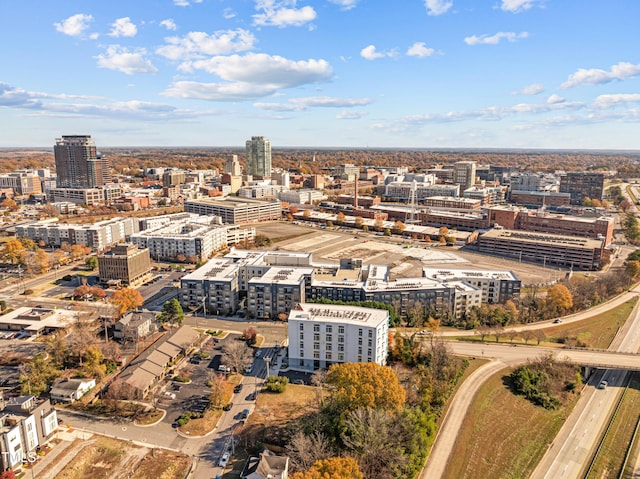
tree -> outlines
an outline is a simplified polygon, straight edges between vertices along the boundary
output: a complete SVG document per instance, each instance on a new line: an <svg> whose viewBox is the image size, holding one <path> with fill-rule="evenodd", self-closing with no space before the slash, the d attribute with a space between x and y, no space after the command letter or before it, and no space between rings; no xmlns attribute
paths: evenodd
<svg viewBox="0 0 640 479"><path fill-rule="evenodd" d="M224 377L225 376L213 375L209 380L207 384L210 386L211 390L209 397L210 403L213 407L222 407L225 396L225 385L228 383Z"/></svg>
<svg viewBox="0 0 640 479"><path fill-rule="evenodd" d="M3 244L0 252L0 256L4 262L7 262L13 264L17 264L23 261L26 250L23 244L19 240L15 239L11 239Z"/></svg>
<svg viewBox="0 0 640 479"><path fill-rule="evenodd" d="M384 410L370 408L366 409L359 408L348 413L345 423L345 430L341 437L348 451L356 457L358 461L359 468L367 478L376 477L381 477L381 472L402 464L405 460L400 443L401 437L397 417L389 412Z"/></svg>
<svg viewBox="0 0 640 479"><path fill-rule="evenodd" d="M383 225L384 225L384 221L379 216L374 219L374 226L375 230L379 232L382 231Z"/></svg>
<svg viewBox="0 0 640 479"><path fill-rule="evenodd" d="M546 304L551 314L563 314L569 310L573 305L573 296L567 287L562 284L556 284L547 290Z"/></svg>
<svg viewBox="0 0 640 479"><path fill-rule="evenodd" d="M525 330L522 331L520 335L525 342L525 344L528 344L528 341L534 338L534 336L535 336L533 331L525 329Z"/></svg>
<svg viewBox="0 0 640 479"><path fill-rule="evenodd" d="M37 354L27 362L22 364L19 368L21 388L22 394L26 394L38 396L47 390L55 378L59 375L59 371L52 361L48 360L43 354Z"/></svg>
<svg viewBox="0 0 640 479"><path fill-rule="evenodd" d="M307 219L310 218L311 214L310 210L306 209L303 212L303 218Z"/></svg>
<svg viewBox="0 0 640 479"><path fill-rule="evenodd" d="M345 457L334 457L318 461L306 472L296 472L290 477L293 479L363 479L363 475L358 468L358 464L353 458Z"/></svg>
<svg viewBox="0 0 640 479"><path fill-rule="evenodd" d="M254 243L256 247L267 247L271 245L271 239L268 237L262 234L257 234L254 239Z"/></svg>
<svg viewBox="0 0 640 479"><path fill-rule="evenodd" d="M393 228L393 233L396 234L402 234L404 231L406 227L404 223L401 221L399 220L395 222Z"/></svg>
<svg viewBox="0 0 640 479"><path fill-rule="evenodd" d="M253 356L251 348L244 342L240 341L226 341L222 348L222 363L230 367L237 372L243 371L251 361Z"/></svg>
<svg viewBox="0 0 640 479"><path fill-rule="evenodd" d="M115 291L110 298L109 301L116 306L119 317L120 316L129 311L136 309L144 304L144 299L138 290L131 288L124 288Z"/></svg>
<svg viewBox="0 0 640 479"><path fill-rule="evenodd" d="M96 270L98 267L98 261L97 257L93 256L89 256L85 261L85 266L87 270L92 271Z"/></svg>
<svg viewBox="0 0 640 479"><path fill-rule="evenodd" d="M331 401L343 411L352 411L358 408L378 408L393 411L400 411L405 403L406 394L399 382L397 375L390 367L372 363L345 363L332 365L328 371L326 380L327 384L332 390Z"/></svg>
<svg viewBox="0 0 640 479"><path fill-rule="evenodd" d="M104 356L100 347L96 346L91 346L85 351L83 368L87 376L97 378L95 379L100 379L106 375L106 366L104 363Z"/></svg>
<svg viewBox="0 0 640 479"><path fill-rule="evenodd" d="M354 222L355 226L358 228L362 228L364 220L363 219L361 216L356 216Z"/></svg>
<svg viewBox="0 0 640 479"><path fill-rule="evenodd" d="M18 211L19 207L16 202L16 201L10 198L5 198L0 205L3 208L13 211Z"/></svg>
<svg viewBox="0 0 640 479"><path fill-rule="evenodd" d="M637 278L640 274L640 261L638 260L631 260L633 261L628 261L626 264L625 269L628 275L633 279Z"/></svg>
<svg viewBox="0 0 640 479"><path fill-rule="evenodd" d="M0 473L0 479L15 479L15 471L11 470L7 470Z"/></svg>
<svg viewBox="0 0 640 479"><path fill-rule="evenodd" d="M292 436L286 448L292 467L293 471L306 471L312 467L316 462L331 457L333 453L330 440L321 432L316 430L311 434L306 434L301 430Z"/></svg>
<svg viewBox="0 0 640 479"><path fill-rule="evenodd" d="M83 245L79 244L75 244L70 247L70 251L72 259L76 260L88 254L91 250L91 249Z"/></svg>
<svg viewBox="0 0 640 479"><path fill-rule="evenodd" d="M341 225L344 224L345 220L345 214L341 211L336 215L336 219L337 223Z"/></svg>
<svg viewBox="0 0 640 479"><path fill-rule="evenodd" d="M244 330L242 334L242 338L246 341L249 346L251 346L255 345L257 338L257 332L255 328L253 327L249 327Z"/></svg>
<svg viewBox="0 0 640 479"><path fill-rule="evenodd" d="M165 302L163 306L162 311L158 316L158 321L162 323L166 323L167 322L172 325L176 324L181 325L184 319L184 314L183 309L176 297L171 300Z"/></svg>

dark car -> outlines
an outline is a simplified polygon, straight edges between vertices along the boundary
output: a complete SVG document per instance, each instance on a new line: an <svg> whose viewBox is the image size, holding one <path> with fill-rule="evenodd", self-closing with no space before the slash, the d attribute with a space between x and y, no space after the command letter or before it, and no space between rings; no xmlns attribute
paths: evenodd
<svg viewBox="0 0 640 479"><path fill-rule="evenodd" d="M234 389L234 393L238 393L242 391L243 387L243 385L242 384L238 384Z"/></svg>
<svg viewBox="0 0 640 479"><path fill-rule="evenodd" d="M226 404L223 408L224 411L230 411L232 409L233 405L233 403L230 403Z"/></svg>

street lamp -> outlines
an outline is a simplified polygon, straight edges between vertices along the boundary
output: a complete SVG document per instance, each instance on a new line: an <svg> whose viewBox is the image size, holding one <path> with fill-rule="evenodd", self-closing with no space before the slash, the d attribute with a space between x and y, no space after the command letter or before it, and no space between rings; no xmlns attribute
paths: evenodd
<svg viewBox="0 0 640 479"><path fill-rule="evenodd" d="M269 367L271 359L271 357L267 356L265 356L264 359L266 366L266 378L264 379L268 379L269 377Z"/></svg>

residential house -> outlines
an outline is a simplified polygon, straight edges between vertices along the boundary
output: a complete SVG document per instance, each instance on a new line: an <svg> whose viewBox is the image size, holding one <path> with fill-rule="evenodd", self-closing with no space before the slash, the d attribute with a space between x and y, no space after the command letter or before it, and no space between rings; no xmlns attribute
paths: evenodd
<svg viewBox="0 0 640 479"><path fill-rule="evenodd" d="M79 399L83 396L90 390L96 386L96 379L78 378L72 379L65 379L54 382L50 391L51 400L55 403L71 403Z"/></svg>

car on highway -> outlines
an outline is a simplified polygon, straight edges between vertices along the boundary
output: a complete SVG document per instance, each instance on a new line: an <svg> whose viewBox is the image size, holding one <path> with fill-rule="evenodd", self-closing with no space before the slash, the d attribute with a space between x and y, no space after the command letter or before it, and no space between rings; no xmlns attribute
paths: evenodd
<svg viewBox="0 0 640 479"><path fill-rule="evenodd" d="M562 323L562 320L560 319L555 319L553 322L553 324L558 324Z"/></svg>
<svg viewBox="0 0 640 479"><path fill-rule="evenodd" d="M599 389L606 389L606 388L608 385L608 381L604 380L603 380L599 383L598 388Z"/></svg>
<svg viewBox="0 0 640 479"><path fill-rule="evenodd" d="M241 384L239 384L234 387L234 393L238 393L242 391L243 387L243 385Z"/></svg>
<svg viewBox="0 0 640 479"><path fill-rule="evenodd" d="M246 419L248 416L250 412L250 410L248 409L244 409L241 414L241 419Z"/></svg>
<svg viewBox="0 0 640 479"><path fill-rule="evenodd" d="M224 468L226 467L228 462L230 458L230 454L229 452L225 452L221 457L218 463L218 466Z"/></svg>

